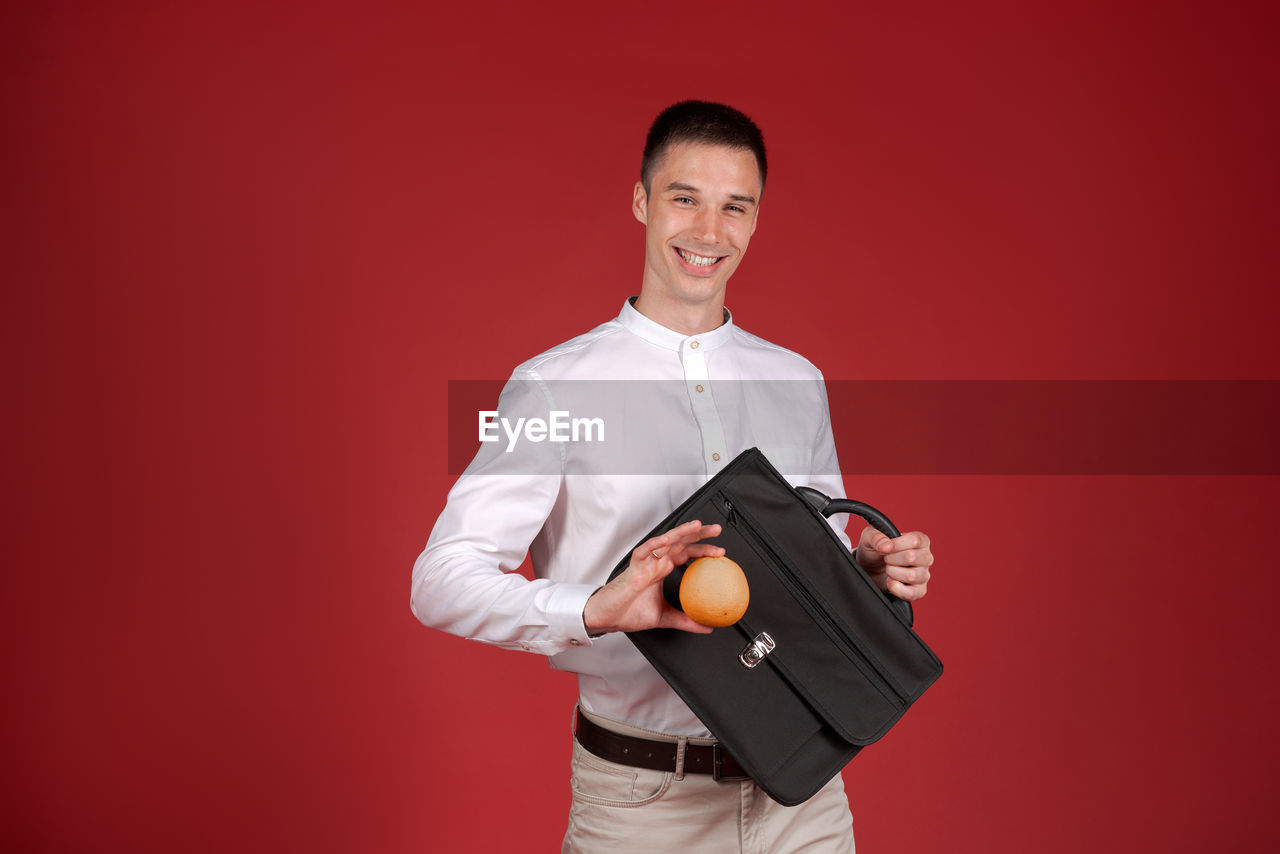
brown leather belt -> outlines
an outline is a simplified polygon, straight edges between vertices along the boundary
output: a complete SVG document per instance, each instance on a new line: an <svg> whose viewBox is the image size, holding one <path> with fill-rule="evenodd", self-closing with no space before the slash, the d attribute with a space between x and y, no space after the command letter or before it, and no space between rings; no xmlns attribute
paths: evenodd
<svg viewBox="0 0 1280 854"><path fill-rule="evenodd" d="M620 734L599 726L583 715L578 709L574 736L586 750L605 760L630 766L669 772L676 772L678 744L641 738ZM697 745L686 742L684 758L684 773L710 773L716 781L740 781L750 779L749 775L718 742L712 745Z"/></svg>

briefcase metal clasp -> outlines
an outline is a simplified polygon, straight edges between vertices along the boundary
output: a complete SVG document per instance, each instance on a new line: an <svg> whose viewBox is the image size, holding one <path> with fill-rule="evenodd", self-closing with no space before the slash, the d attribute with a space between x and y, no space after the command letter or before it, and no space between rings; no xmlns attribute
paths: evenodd
<svg viewBox="0 0 1280 854"><path fill-rule="evenodd" d="M751 669L760 663L767 655L773 651L776 645L771 636L766 632L761 632L743 651L739 656L739 660L746 668Z"/></svg>

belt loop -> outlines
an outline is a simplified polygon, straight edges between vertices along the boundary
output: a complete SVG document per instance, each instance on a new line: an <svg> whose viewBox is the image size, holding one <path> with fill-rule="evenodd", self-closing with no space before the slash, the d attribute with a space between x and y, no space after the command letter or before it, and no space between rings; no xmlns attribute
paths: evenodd
<svg viewBox="0 0 1280 854"><path fill-rule="evenodd" d="M677 740L676 761L674 778L675 782L684 780L684 772L685 754L687 742L687 737L679 736Z"/></svg>

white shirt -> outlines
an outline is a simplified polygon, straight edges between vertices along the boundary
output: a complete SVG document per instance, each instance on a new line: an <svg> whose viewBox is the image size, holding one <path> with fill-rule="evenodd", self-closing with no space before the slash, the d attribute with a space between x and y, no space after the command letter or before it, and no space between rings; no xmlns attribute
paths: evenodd
<svg viewBox="0 0 1280 854"><path fill-rule="evenodd" d="M639 314L628 299L618 317L517 367L499 399L498 412L511 422L556 410L600 416L605 440L595 445L518 439L511 451L507 433L484 445L452 490L412 574L411 610L423 624L484 643L549 655L552 667L578 673L581 703L586 709L640 727L676 735L705 736L709 732L621 632L588 639L582 617L586 600L654 526L744 449L758 446L794 486L809 485L832 497L844 497L821 373L802 357L739 329L726 310L726 323L712 331L686 337ZM536 579L512 573L529 553ZM848 547L842 515L831 522Z"/></svg>

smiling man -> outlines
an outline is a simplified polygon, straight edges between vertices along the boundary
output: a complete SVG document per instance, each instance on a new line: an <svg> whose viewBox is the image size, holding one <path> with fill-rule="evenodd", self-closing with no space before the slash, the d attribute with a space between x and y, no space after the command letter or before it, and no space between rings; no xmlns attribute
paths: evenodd
<svg viewBox="0 0 1280 854"><path fill-rule="evenodd" d="M645 228L645 263L639 296L626 300L618 317L517 367L498 404L502 414L545 416L557 383L582 381L636 395L647 419L632 422L629 446L654 449L664 468L638 475L596 458L532 443L515 455L486 444L455 485L413 572L410 608L424 624L485 643L548 655L553 667L578 674L579 696L571 770L573 799L563 852L853 852L850 810L839 774L810 800L793 808L774 803L751 779L710 773L714 738L622 633L658 627L709 633L664 600L661 581L675 568L698 556L724 554L713 540L720 526L691 522L635 547L626 570L606 584L609 573L635 542L743 450L756 446L787 461L786 474L794 486L811 486L834 498L845 496L823 394L815 406L787 408L784 427L742 402L749 384L787 382L820 389L823 377L807 359L741 330L725 307L726 288L755 231L767 170L763 136L747 115L724 105L686 100L663 111L650 128L631 210ZM891 540L868 526L861 535L856 559L885 590L910 601L924 596L933 559L928 538L916 531ZM513 572L528 553L535 569L533 581ZM842 524L831 522L847 546ZM651 384L664 392L645 396Z"/></svg>
<svg viewBox="0 0 1280 854"><path fill-rule="evenodd" d="M646 257L641 293L635 307L639 312L679 331L700 332L720 326L727 282L743 258L755 228L764 172L763 142L761 138L758 157L752 148L732 148L712 142L688 141L670 143L658 150L646 150L641 179L633 192L633 213L646 227ZM662 138L651 133L650 147L658 147Z"/></svg>

